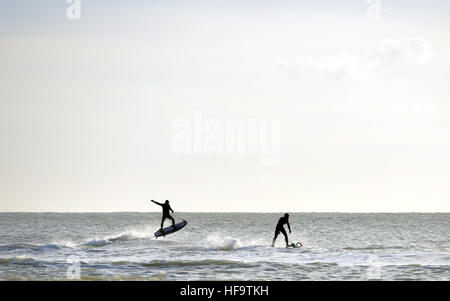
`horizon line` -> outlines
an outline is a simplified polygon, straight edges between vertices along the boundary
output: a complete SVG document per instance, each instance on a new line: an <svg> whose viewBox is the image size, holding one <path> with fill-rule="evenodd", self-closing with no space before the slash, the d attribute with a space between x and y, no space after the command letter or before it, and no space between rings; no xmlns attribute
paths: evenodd
<svg viewBox="0 0 450 301"><path fill-rule="evenodd" d="M265 212L257 211L177 211L177 215L179 213L244 213L267 214L278 214L287 212L291 214L320 213L326 213L349 214L414 214L449 214L450 212L446 211L276 211ZM53 213L82 214L93 213L93 214L106 213L161 213L161 211L0 211L0 214L9 213L13 213L17 214L22 213Z"/></svg>

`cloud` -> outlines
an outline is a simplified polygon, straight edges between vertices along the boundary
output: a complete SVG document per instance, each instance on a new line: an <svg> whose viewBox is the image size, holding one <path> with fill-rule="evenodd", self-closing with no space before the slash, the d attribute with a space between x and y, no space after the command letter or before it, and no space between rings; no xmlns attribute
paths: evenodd
<svg viewBox="0 0 450 301"><path fill-rule="evenodd" d="M406 38L408 39L390 40L385 40L380 42L360 57L346 53L331 56L321 57L298 57L292 60L286 59L276 58L276 64L280 69L285 71L292 75L307 74L313 74L323 77L338 80L359 82L398 70L422 65L432 60L435 56L429 43L425 40L421 38Z"/></svg>
<svg viewBox="0 0 450 301"><path fill-rule="evenodd" d="M364 59L368 65L388 69L400 65L420 65L426 63L434 58L434 54L430 45L427 41L421 38L411 38L413 39L387 40L383 41L378 45L369 51L367 55Z"/></svg>

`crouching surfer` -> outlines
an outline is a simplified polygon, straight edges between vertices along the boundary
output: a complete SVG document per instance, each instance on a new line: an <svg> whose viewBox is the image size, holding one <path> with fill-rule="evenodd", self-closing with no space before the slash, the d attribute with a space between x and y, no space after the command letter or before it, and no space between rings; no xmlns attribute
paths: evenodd
<svg viewBox="0 0 450 301"><path fill-rule="evenodd" d="M286 247L289 247L288 241L288 237L285 229L284 228L284 224L287 224L289 231L290 234L291 232L291 230L289 222L289 214L287 213L282 217L280 218L278 222L275 230L275 234L272 243L272 247L274 247L276 239L280 233L280 232L284 235L286 244Z"/></svg>

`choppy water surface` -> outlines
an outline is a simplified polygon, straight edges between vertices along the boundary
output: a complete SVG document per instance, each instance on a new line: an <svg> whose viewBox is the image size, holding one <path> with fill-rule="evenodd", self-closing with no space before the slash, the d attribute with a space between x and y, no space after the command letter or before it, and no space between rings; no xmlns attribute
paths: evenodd
<svg viewBox="0 0 450 301"><path fill-rule="evenodd" d="M73 267L73 261L80 260L80 277L85 280L364 280L373 279L396 280L450 280L450 214L347 214L325 213L292 213L290 242L301 241L304 245L301 249L284 248L283 235L279 237L275 248L270 247L275 225L281 214L237 213L179 213L175 217L186 219L189 223L184 229L165 238L154 239L153 234L159 227L160 213L100 213L96 214L18 213L0 213L0 280L67 280L67 270Z"/></svg>

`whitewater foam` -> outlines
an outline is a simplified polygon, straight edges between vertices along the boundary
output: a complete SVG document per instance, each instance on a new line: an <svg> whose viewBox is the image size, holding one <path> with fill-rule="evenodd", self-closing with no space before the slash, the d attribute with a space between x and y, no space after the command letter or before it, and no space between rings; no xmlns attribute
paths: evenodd
<svg viewBox="0 0 450 301"><path fill-rule="evenodd" d="M102 247L111 244L115 242L123 242L146 238L153 237L148 227L143 228L145 229L133 229L125 231L115 235L109 235L102 238L93 238L86 241L80 244L80 246L91 247Z"/></svg>
<svg viewBox="0 0 450 301"><path fill-rule="evenodd" d="M212 234L208 235L204 243L204 247L209 250L226 251L247 249L251 248L260 247L264 247L265 245L262 239L245 239L243 240L229 236L223 236L219 234Z"/></svg>

